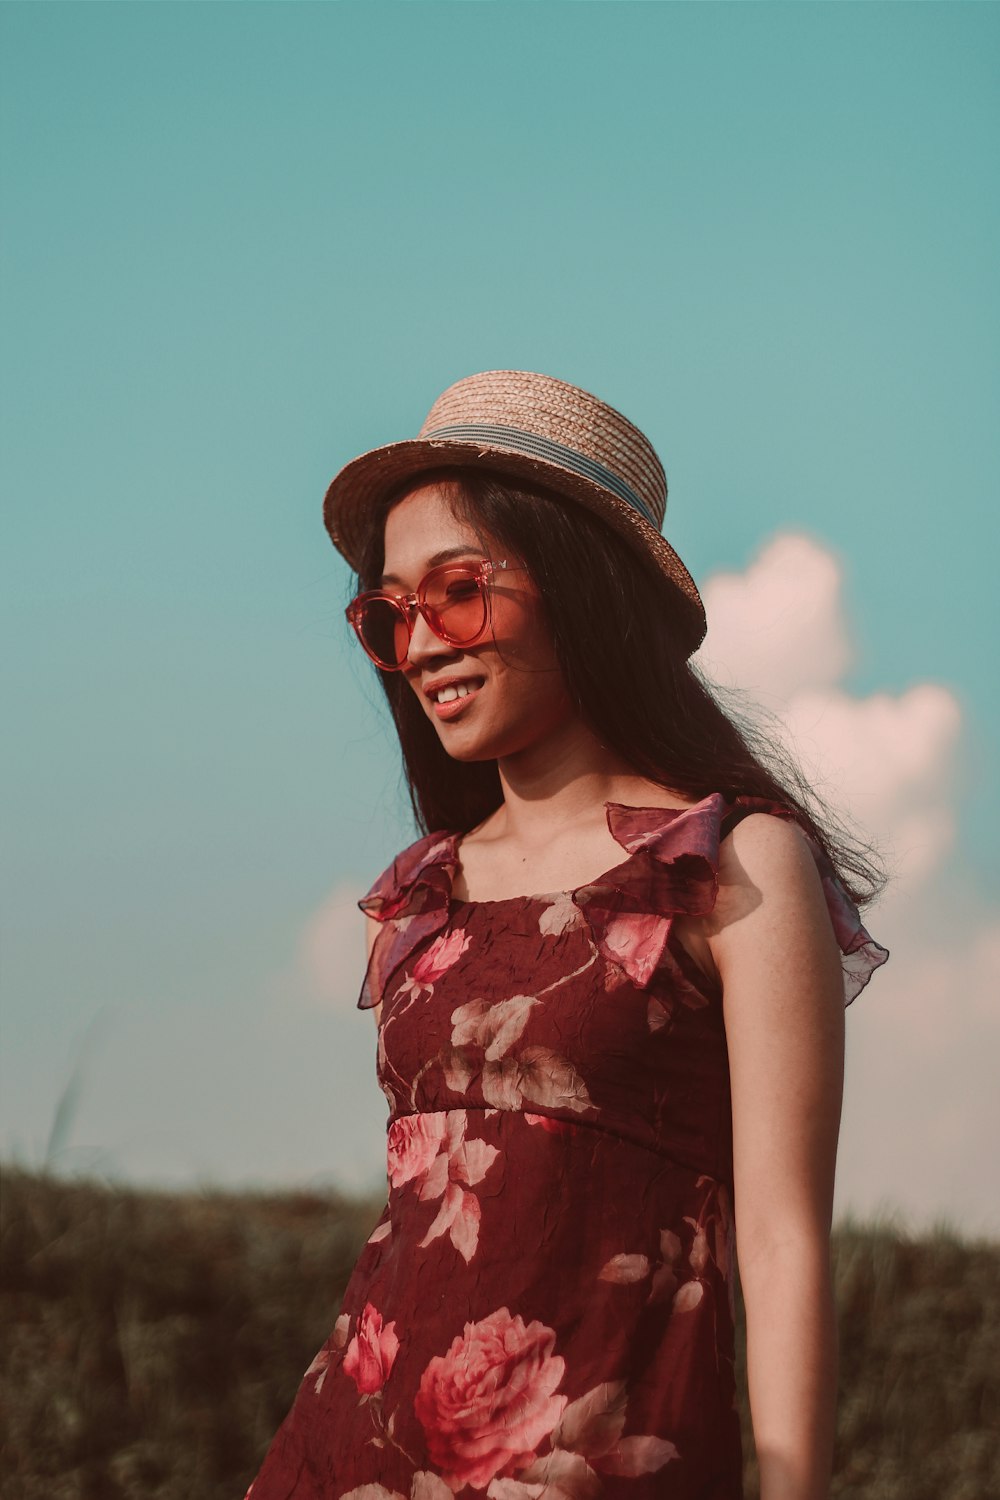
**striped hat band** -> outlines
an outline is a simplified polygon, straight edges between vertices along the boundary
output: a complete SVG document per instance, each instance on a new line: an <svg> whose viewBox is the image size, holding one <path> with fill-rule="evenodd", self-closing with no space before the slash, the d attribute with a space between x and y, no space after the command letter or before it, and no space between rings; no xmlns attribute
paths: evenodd
<svg viewBox="0 0 1000 1500"><path fill-rule="evenodd" d="M475 423L449 425L422 431L421 438L450 438L457 441L482 442L491 446L501 446L526 455L541 458L570 470L614 492L650 524L655 526L659 524L651 509L630 486L605 465L571 448L542 435L514 427Z"/></svg>

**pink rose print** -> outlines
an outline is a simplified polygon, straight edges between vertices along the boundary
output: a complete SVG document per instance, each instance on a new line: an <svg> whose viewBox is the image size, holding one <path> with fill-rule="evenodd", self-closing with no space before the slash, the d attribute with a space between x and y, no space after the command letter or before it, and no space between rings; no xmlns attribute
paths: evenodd
<svg viewBox="0 0 1000 1500"><path fill-rule="evenodd" d="M410 1181L423 1182L438 1154L447 1132L447 1116L442 1112L398 1116L392 1123L387 1133L387 1172L391 1185L397 1188Z"/></svg>
<svg viewBox="0 0 1000 1500"><path fill-rule="evenodd" d="M417 1188L421 1202L441 1198L440 1210L419 1245L423 1247L446 1232L467 1263L472 1259L478 1247L481 1208L476 1194L466 1190L480 1182L501 1153L497 1148L480 1139L465 1139L468 1116L464 1109L398 1117L389 1128L387 1150L389 1178L394 1187L411 1181Z"/></svg>
<svg viewBox="0 0 1000 1500"><path fill-rule="evenodd" d="M537 1320L527 1325L504 1306L477 1323L466 1323L444 1356L434 1356L423 1372L413 1408L425 1431L429 1456L453 1492L467 1485L486 1487L495 1476L507 1474L535 1460L538 1446L552 1433L569 1399L555 1393L565 1371L565 1359L554 1354L555 1332Z"/></svg>
<svg viewBox="0 0 1000 1500"><path fill-rule="evenodd" d="M418 957L413 967L412 977L405 980L397 993L418 999L424 994L427 998L433 993L434 983L439 979L455 964L471 942L470 936L462 929L456 929L439 937Z"/></svg>
<svg viewBox="0 0 1000 1500"><path fill-rule="evenodd" d="M382 1316L369 1301L360 1317L355 1335L348 1346L342 1362L343 1371L352 1378L363 1397L382 1390L390 1373L399 1349L399 1340L395 1332L395 1320L383 1327Z"/></svg>
<svg viewBox="0 0 1000 1500"><path fill-rule="evenodd" d="M657 914L639 913L623 913L612 917L605 930L604 939L607 950L637 984L644 987L661 957L670 921Z"/></svg>
<svg viewBox="0 0 1000 1500"><path fill-rule="evenodd" d="M446 1232L467 1263L472 1259L478 1247L481 1212L478 1196L465 1190L481 1181L500 1154L499 1150L485 1141L477 1139L466 1140L467 1113L463 1110L447 1112L446 1131L441 1150L421 1186L419 1196L422 1202L439 1196L442 1200L438 1214L420 1243L422 1248Z"/></svg>

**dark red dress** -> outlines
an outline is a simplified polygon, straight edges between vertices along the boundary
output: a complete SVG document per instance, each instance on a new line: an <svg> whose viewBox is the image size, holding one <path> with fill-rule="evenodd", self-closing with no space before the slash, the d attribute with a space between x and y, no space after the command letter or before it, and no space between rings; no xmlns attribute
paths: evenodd
<svg viewBox="0 0 1000 1500"><path fill-rule="evenodd" d="M776 802L713 793L687 810L606 805L609 827L627 857L594 883L573 891L476 903L451 898L460 834L435 832L404 850L359 905L381 922L358 1008L382 1002L376 1073L391 1106L387 1129L388 1203L356 1262L334 1330L311 1364L247 1494L253 1500L480 1500L740 1500L743 1490L734 1355L732 1120L721 992L696 966L673 932L674 915L708 913L716 899L719 841L742 816L758 811L793 816ZM845 1005L853 1000L889 953L870 937L819 845L810 839L843 958Z"/></svg>

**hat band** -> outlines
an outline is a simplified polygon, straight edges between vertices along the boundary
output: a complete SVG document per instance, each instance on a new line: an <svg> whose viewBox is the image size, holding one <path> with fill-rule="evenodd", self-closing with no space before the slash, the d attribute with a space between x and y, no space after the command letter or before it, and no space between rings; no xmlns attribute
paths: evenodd
<svg viewBox="0 0 1000 1500"><path fill-rule="evenodd" d="M609 489L659 531L659 524L649 506L617 475L599 462L548 438L518 428L490 424L473 423L448 425L421 432L420 439L448 438L460 441L482 441L492 446L498 445L529 456L541 458L572 471Z"/></svg>

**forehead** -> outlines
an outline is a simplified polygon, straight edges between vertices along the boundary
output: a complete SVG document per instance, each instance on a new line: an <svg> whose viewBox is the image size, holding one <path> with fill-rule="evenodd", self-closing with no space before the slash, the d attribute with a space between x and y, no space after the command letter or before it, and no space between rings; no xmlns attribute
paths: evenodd
<svg viewBox="0 0 1000 1500"><path fill-rule="evenodd" d="M454 515L447 490L436 481L413 486L390 510L385 522L383 583L416 583L426 570L440 560L443 552L474 557L483 556L483 548L472 525Z"/></svg>

